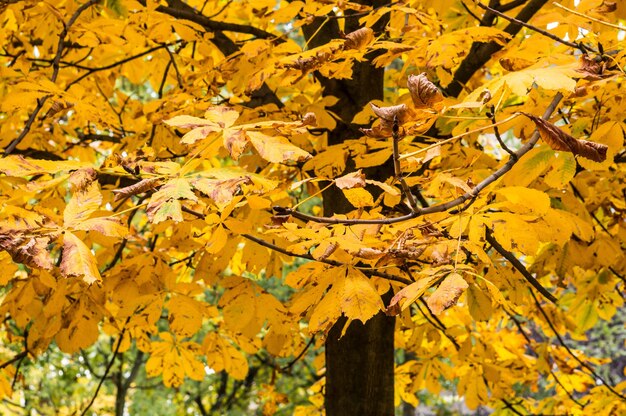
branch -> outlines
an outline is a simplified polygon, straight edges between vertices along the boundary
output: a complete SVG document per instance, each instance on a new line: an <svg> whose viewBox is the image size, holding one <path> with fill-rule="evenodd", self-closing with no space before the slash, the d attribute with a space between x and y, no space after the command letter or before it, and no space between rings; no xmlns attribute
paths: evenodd
<svg viewBox="0 0 626 416"><path fill-rule="evenodd" d="M510 252L505 249L493 236L490 230L486 226L486 240L506 259L514 266L532 286L548 300L553 303L557 304L557 299L535 279L532 275L518 259Z"/></svg>
<svg viewBox="0 0 626 416"><path fill-rule="evenodd" d="M298 254L294 253L268 242L248 234L239 234L243 237L265 247L289 256L302 258L327 264L334 266L345 266L346 264L337 261L326 259L316 259L312 256L308 254ZM389 274L371 269L359 269L364 275L379 277L409 285L409 284L414 283L408 279L402 277Z"/></svg>
<svg viewBox="0 0 626 416"><path fill-rule="evenodd" d="M144 51L140 53L120 60L111 64L100 67L90 68L92 67L76 66L80 69L83 69L89 71L76 79L70 82L65 88L66 91L73 85L77 83L96 72L111 69L115 67L131 61L149 54L157 50L178 44L183 42L183 40L178 40L171 43L167 43L155 46Z"/></svg>
<svg viewBox="0 0 626 416"><path fill-rule="evenodd" d="M309 341L300 353L292 360L284 366L278 369L282 372L284 372L288 370L298 361L303 357L306 352L315 341L315 335L313 335Z"/></svg>
<svg viewBox="0 0 626 416"><path fill-rule="evenodd" d="M289 215L302 220L330 224L344 224L348 225L361 224L393 224L409 220L417 217L434 213L443 212L462 204L469 200L476 198L481 191L512 169L519 159L532 149L540 137L539 131L535 130L529 141L512 154L508 161L500 168L475 186L471 191L464 194L453 200L436 205L420 208L404 216L390 218L370 219L344 219L332 217L319 217L301 213L292 209L278 206L272 208L279 215ZM546 121L555 110L557 105L563 97L562 93L557 93L550 104L544 112L543 119Z"/></svg>
<svg viewBox="0 0 626 416"><path fill-rule="evenodd" d="M477 6L481 8L497 15L509 21L517 24L527 28L551 39L564 45L587 52L587 48L575 43L567 41L547 31L534 26L522 21L515 18L510 17L503 13L495 9L481 3L477 1Z"/></svg>
<svg viewBox="0 0 626 416"><path fill-rule="evenodd" d="M445 90L446 95L457 97L460 93L463 87L469 80L477 70L487 63L494 53L500 50L503 46L495 42L483 43L475 42L466 58L463 61L455 73L452 81ZM528 21L537 11L543 7L548 0L530 0L522 10L516 15L516 20L523 22ZM511 22L504 30L507 33L514 37L523 27L518 23Z"/></svg>
<svg viewBox="0 0 626 416"><path fill-rule="evenodd" d="M100 0L89 0L88 2L81 5L70 18L67 23L62 22L64 28L60 35L56 54L52 64L53 68L53 72L50 80L55 83L60 69L59 64L63 53L65 42L65 38L67 35L70 28L84 11L99 1ZM37 100L37 105L28 120L19 136L8 145L4 152L5 155L10 155L29 132L36 117L49 97L48 95Z"/></svg>
<svg viewBox="0 0 626 416"><path fill-rule="evenodd" d="M223 31L240 33L252 35L260 39L275 39L281 42L279 36L253 26L212 20L204 15L198 13L192 8L181 1L169 1L170 6L165 6L161 5L156 8L156 11L169 15L176 18L187 20L198 24L211 31ZM138 2L145 6L147 1L141 0Z"/></svg>
<svg viewBox="0 0 626 416"><path fill-rule="evenodd" d="M336 261L325 259L316 259L312 256L308 254L297 254L280 247L254 236L247 234L241 234L239 235L260 245L288 256L301 258L313 261L315 261L335 266L344 266L347 264ZM371 269L358 269L366 275L380 277L390 280L395 281L408 285L414 282L402 277L389 274ZM205 218L205 215L201 213L188 208L182 205L182 211L186 212L195 216L198 218Z"/></svg>
<svg viewBox="0 0 626 416"><path fill-rule="evenodd" d="M394 116L392 132L393 156L394 172L396 180L400 182L403 192L409 203L414 212L420 210L415 199L411 192L409 187L402 175L399 157L399 142L400 138L399 133L399 121L397 116L398 115Z"/></svg>
<svg viewBox="0 0 626 416"><path fill-rule="evenodd" d="M29 352L25 350L17 354L12 358L4 363L0 364L0 369L2 369L26 357L28 353Z"/></svg>

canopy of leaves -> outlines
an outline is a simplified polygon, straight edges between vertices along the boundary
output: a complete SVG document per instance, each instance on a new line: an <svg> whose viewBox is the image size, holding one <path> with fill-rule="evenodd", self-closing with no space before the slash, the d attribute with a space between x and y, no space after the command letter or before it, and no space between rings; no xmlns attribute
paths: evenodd
<svg viewBox="0 0 626 416"><path fill-rule="evenodd" d="M626 382L623 356L626 266L626 174L625 3L597 0L464 2L457 0L394 1L70 0L62 2L2 0L0 6L0 145L5 152L0 162L0 313L0 414L26 414L320 414L324 388L324 337L340 317L365 322L381 312L396 316L396 407L439 406L445 390L471 410L484 407L503 414L626 414ZM385 101L368 103L352 120L341 119L344 91L330 81L357 80L352 67L362 63L385 69ZM351 213L323 217L319 195L333 186L352 207ZM345 131L343 142L328 144L329 131ZM383 176L375 168L393 165L393 175ZM617 348L596 348L600 340Z"/></svg>

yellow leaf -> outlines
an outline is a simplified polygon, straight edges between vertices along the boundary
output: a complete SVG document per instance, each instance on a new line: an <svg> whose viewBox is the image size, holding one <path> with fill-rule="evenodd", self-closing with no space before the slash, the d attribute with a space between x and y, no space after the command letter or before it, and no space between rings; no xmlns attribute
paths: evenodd
<svg viewBox="0 0 626 416"><path fill-rule="evenodd" d="M218 372L224 370L231 376L236 379L243 380L246 376L248 372L248 363L246 357L231 344L231 343L215 332L210 332L206 335L202 345L202 349L206 355L207 363L214 371Z"/></svg>
<svg viewBox="0 0 626 416"><path fill-rule="evenodd" d="M606 158L602 163L595 162L584 158L579 158L577 159L581 166L588 170L606 170L613 164L614 156L624 148L624 142L626 139L626 127L623 123L612 121L600 125L592 134L588 140L591 142L599 143L608 146Z"/></svg>
<svg viewBox="0 0 626 416"><path fill-rule="evenodd" d="M178 200L185 199L197 202L197 198L191 189L189 182L183 178L176 178L169 181L153 194L147 207L148 218L155 224L169 219L179 222L183 221L181 206Z"/></svg>
<svg viewBox="0 0 626 416"><path fill-rule="evenodd" d="M381 310L384 306L382 301L376 289L371 280L366 277L363 273L354 267L346 266L345 271L345 277L343 285L343 294L341 298L341 311L351 320L357 319L364 323Z"/></svg>
<svg viewBox="0 0 626 416"><path fill-rule="evenodd" d="M247 131L246 133L252 144L258 152L264 159L274 163L283 163L289 161L294 161L299 162L304 161L312 157L309 153L290 143L285 137L279 136L272 136L256 131Z"/></svg>
<svg viewBox="0 0 626 416"><path fill-rule="evenodd" d="M564 188L573 178L576 172L576 161L574 157L571 153L561 152L557 152L552 162L550 171L545 175L544 180L547 185L553 188L560 189Z"/></svg>
<svg viewBox="0 0 626 416"><path fill-rule="evenodd" d="M492 300L475 284L471 284L467 293L468 306L471 316L476 320L482 321L487 320L490 318L493 312Z"/></svg>
<svg viewBox="0 0 626 416"><path fill-rule="evenodd" d="M327 332L340 316L341 314L341 305L343 289L343 279L334 282L331 288L317 305L312 314L309 321L309 331L312 333L322 331ZM333 270L333 274L336 273L336 269L330 269Z"/></svg>
<svg viewBox="0 0 626 416"><path fill-rule="evenodd" d="M100 281L101 279L96 260L90 249L72 232L66 231L63 235L63 248L62 259L60 267L61 273L65 276L81 276L86 283L91 284Z"/></svg>
<svg viewBox="0 0 626 416"><path fill-rule="evenodd" d="M216 123L210 120L205 119L186 115L180 115L164 121L167 124L174 127L187 128L194 128L206 126L217 128L219 127Z"/></svg>
<svg viewBox="0 0 626 416"><path fill-rule="evenodd" d="M215 123L223 128L228 128L232 126L235 122L239 116L239 112L231 108L224 106L214 106L208 108L205 113L205 118L211 122Z"/></svg>
<svg viewBox="0 0 626 416"><path fill-rule="evenodd" d="M75 225L73 229L88 231L96 231L107 236L123 238L128 234L128 229L115 218L109 217L97 217L85 220Z"/></svg>
<svg viewBox="0 0 626 416"><path fill-rule="evenodd" d="M184 381L185 375L195 380L202 380L204 376L204 367L202 363L196 359L196 355L200 350L200 346L196 343L191 341L183 342L178 342L177 338L166 332L161 332L159 335L163 341L155 341L150 343L150 357L146 363L146 372L149 378L162 375L164 385L170 387L179 387Z"/></svg>
<svg viewBox="0 0 626 416"><path fill-rule="evenodd" d="M434 315L439 315L446 309L454 305L463 292L468 288L468 285L461 275L455 272L448 275L428 299L427 304Z"/></svg>
<svg viewBox="0 0 626 416"><path fill-rule="evenodd" d="M374 205L374 201L372 195L368 191L363 188L354 188L350 189L343 189L342 191L344 195L352 205L356 208L361 208Z"/></svg>
<svg viewBox="0 0 626 416"><path fill-rule="evenodd" d="M85 168L92 167L92 164L75 161L53 161L43 160L27 159L22 156L17 156L11 155L2 159L0 165L0 171L9 176L24 177L22 176L42 175L46 174L51 175L58 173Z"/></svg>
<svg viewBox="0 0 626 416"><path fill-rule="evenodd" d="M423 278L405 287L396 293L394 297L391 300L387 309L386 313L390 315L396 315L405 310L418 299L430 288L432 284L439 276L435 275Z"/></svg>
<svg viewBox="0 0 626 416"><path fill-rule="evenodd" d="M533 189L516 186L511 186L500 189L496 192L501 195L515 206L511 209L515 212L527 213L531 212L538 215L544 215L550 208L550 198L546 193Z"/></svg>
<svg viewBox="0 0 626 416"><path fill-rule="evenodd" d="M88 218L94 211L98 209L102 201L102 196L96 183L92 183L85 191L76 192L69 201L64 211L64 226L70 229L78 229L77 227L80 223Z"/></svg>
<svg viewBox="0 0 626 416"><path fill-rule="evenodd" d="M173 332L182 337L189 337L195 334L201 327L203 315L203 307L199 302L185 295L174 295L167 303L169 327Z"/></svg>

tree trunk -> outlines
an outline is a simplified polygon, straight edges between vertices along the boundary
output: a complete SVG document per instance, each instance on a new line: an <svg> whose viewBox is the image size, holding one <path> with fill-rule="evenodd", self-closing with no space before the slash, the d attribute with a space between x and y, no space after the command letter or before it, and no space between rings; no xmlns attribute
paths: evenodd
<svg viewBox="0 0 626 416"><path fill-rule="evenodd" d="M325 346L326 366L325 407L327 416L385 416L394 414L394 332L395 318L387 316L381 312L364 324L359 321L352 322L343 337L340 337L346 321L343 317L333 326L328 335ZM329 79L317 74L317 78L324 88L324 95L334 96L340 100L329 109L339 116L337 127L328 134L328 144L332 145L362 136L356 125L351 124L352 118L372 100L384 98L384 69L373 67L368 61L354 64L352 78L343 80ZM311 48L327 43L332 39L341 38L337 19L326 20L322 18L302 28ZM328 216L353 210L339 189L329 189L323 193L324 205L324 215ZM369 179L384 180L393 174L392 164L386 164L367 173ZM344 31L348 33L359 28L358 18L346 18ZM389 1L362 0L358 2L378 7ZM373 29L378 32L383 29L388 19L382 18ZM354 169L349 160L347 171Z"/></svg>

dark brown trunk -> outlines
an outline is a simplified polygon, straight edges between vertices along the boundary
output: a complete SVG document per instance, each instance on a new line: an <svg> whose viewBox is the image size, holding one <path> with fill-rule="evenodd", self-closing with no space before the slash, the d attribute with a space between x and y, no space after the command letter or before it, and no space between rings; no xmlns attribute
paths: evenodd
<svg viewBox="0 0 626 416"><path fill-rule="evenodd" d="M342 338L341 333L345 323L345 318L340 319L330 330L325 345L326 366L325 407L327 416L385 416L394 414L394 346L393 342L395 319L380 313L364 324L359 321L352 322ZM317 78L324 88L324 94L338 98L337 104L330 108L340 119L336 127L328 136L328 144L332 145L361 136L357 126L351 124L352 118L372 100L384 98L384 69L374 67L368 62L357 63L353 67L353 77L345 80L328 79L316 74ZM320 19L304 28L305 38L310 39L309 46L314 47L340 37L337 19ZM353 210L340 191L332 188L324 192L324 214L328 216ZM383 181L393 173L390 165L368 171L368 177ZM357 18L347 18L344 32L348 33L359 28ZM388 1L359 1L377 7ZM388 20L382 19L374 30L381 30ZM352 169L350 161L346 172ZM318 31L320 23L325 25Z"/></svg>

